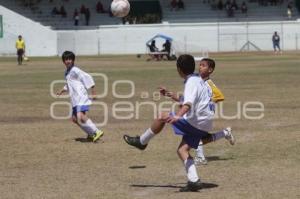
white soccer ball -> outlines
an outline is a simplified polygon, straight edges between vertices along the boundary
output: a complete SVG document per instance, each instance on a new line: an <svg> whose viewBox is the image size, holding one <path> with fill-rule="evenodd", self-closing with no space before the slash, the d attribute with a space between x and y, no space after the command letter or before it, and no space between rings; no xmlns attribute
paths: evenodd
<svg viewBox="0 0 300 199"><path fill-rule="evenodd" d="M119 17L123 17L127 16L130 10L130 5L128 1L129 0L113 0L111 4L111 11L114 16Z"/></svg>

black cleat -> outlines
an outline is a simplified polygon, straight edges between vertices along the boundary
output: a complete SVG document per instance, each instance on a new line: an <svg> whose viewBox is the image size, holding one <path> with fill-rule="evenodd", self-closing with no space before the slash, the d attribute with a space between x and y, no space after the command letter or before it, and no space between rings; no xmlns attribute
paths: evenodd
<svg viewBox="0 0 300 199"><path fill-rule="evenodd" d="M140 141L140 137L139 136L133 137L126 135L124 135L123 138L127 144L128 144L137 148L141 150L143 150L147 147L147 143L146 145L142 145Z"/></svg>
<svg viewBox="0 0 300 199"><path fill-rule="evenodd" d="M198 181L194 182L188 181L186 186L179 189L181 190L178 191L183 192L196 192L202 188L202 185L200 179Z"/></svg>

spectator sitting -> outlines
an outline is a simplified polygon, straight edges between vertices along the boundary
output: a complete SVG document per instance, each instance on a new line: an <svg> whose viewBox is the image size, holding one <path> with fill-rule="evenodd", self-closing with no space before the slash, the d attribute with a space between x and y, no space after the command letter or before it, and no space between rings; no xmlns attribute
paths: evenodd
<svg viewBox="0 0 300 199"><path fill-rule="evenodd" d="M177 1L175 0L171 0L170 4L171 10L171 11L175 9L176 11L177 9Z"/></svg>
<svg viewBox="0 0 300 199"><path fill-rule="evenodd" d="M97 13L105 13L105 11L103 5L101 1L98 1L97 5L96 3L96 9Z"/></svg>
<svg viewBox="0 0 300 199"><path fill-rule="evenodd" d="M218 8L216 1L214 0L212 0L211 5L211 9L213 10L217 10L217 6Z"/></svg>
<svg viewBox="0 0 300 199"><path fill-rule="evenodd" d="M287 13L288 19L291 19L292 17L292 9L288 7L287 9Z"/></svg>
<svg viewBox="0 0 300 199"><path fill-rule="evenodd" d="M149 47L150 53L154 53L159 51L157 47L156 46L155 42L157 41L153 40L152 39L151 45L146 45ZM160 59L160 55L158 54L150 54L150 56L151 58L156 60L157 61L161 60Z"/></svg>
<svg viewBox="0 0 300 199"><path fill-rule="evenodd" d="M165 55L169 61L170 59L171 46L171 42L167 39L163 45L163 48L161 52L165 52L169 53ZM162 54L161 58L163 58L164 54Z"/></svg>
<svg viewBox="0 0 300 199"><path fill-rule="evenodd" d="M233 10L238 10L238 6L235 0L232 0L231 6Z"/></svg>
<svg viewBox="0 0 300 199"><path fill-rule="evenodd" d="M184 2L182 0L178 0L178 1L177 5L178 9L184 9L185 5L184 7Z"/></svg>
<svg viewBox="0 0 300 199"><path fill-rule="evenodd" d="M241 6L241 11L242 13L247 14L247 11L248 9L246 4L244 0Z"/></svg>
<svg viewBox="0 0 300 199"><path fill-rule="evenodd" d="M64 7L65 6L61 6L60 11L61 16L65 18L66 16L67 18L67 13Z"/></svg>
<svg viewBox="0 0 300 199"><path fill-rule="evenodd" d="M218 5L217 6L219 10L223 10L224 4L223 6L223 2L224 1L220 0L218 1Z"/></svg>
<svg viewBox="0 0 300 199"><path fill-rule="evenodd" d="M80 14L84 14L86 10L86 8L82 3L80 10Z"/></svg>
<svg viewBox="0 0 300 199"><path fill-rule="evenodd" d="M58 7L53 7L52 12L51 10L51 14L52 16L60 14L60 13L57 8Z"/></svg>
<svg viewBox="0 0 300 199"><path fill-rule="evenodd" d="M85 13L84 12L86 24L88 26L89 25L90 17L90 12L89 8L86 8Z"/></svg>
<svg viewBox="0 0 300 199"><path fill-rule="evenodd" d="M74 25L77 26L79 25L79 19L80 19L78 10L76 8L74 11L73 17L74 21Z"/></svg>
<svg viewBox="0 0 300 199"><path fill-rule="evenodd" d="M287 6L287 8L291 9L292 11L292 3L290 1Z"/></svg>

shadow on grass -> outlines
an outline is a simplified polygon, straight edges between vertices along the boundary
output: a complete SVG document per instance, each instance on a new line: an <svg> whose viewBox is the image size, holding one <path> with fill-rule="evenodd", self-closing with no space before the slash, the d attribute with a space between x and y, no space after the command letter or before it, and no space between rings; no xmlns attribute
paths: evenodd
<svg viewBox="0 0 300 199"><path fill-rule="evenodd" d="M229 158L221 158L218 156L209 156L205 158L208 159L206 160L210 162L213 161L225 161L235 159L231 157Z"/></svg>
<svg viewBox="0 0 300 199"><path fill-rule="evenodd" d="M76 142L87 143L103 143L105 142L101 139L96 141L97 142L92 142L92 140L85 138L76 138L74 139Z"/></svg>
<svg viewBox="0 0 300 199"><path fill-rule="evenodd" d="M187 184L183 183L177 183L179 184L171 185L160 185L146 184L148 185L142 184L133 184L129 186L133 187L148 188L174 188L179 189L185 186ZM218 185L213 183L204 183L203 181L202 185L202 189L209 189L218 187Z"/></svg>
<svg viewBox="0 0 300 199"><path fill-rule="evenodd" d="M75 138L74 140L78 142L87 143L93 142L89 139L85 138Z"/></svg>
<svg viewBox="0 0 300 199"><path fill-rule="evenodd" d="M147 167L144 165L135 165L133 166L129 166L129 169L143 169Z"/></svg>

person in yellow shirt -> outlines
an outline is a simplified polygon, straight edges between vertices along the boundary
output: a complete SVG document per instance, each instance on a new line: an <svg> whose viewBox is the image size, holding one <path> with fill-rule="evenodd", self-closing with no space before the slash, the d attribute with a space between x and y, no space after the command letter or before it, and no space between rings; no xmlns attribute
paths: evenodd
<svg viewBox="0 0 300 199"><path fill-rule="evenodd" d="M19 34L18 39L16 42L17 56L18 65L21 65L23 60L23 57L25 53L25 44L24 39L23 41L21 34L20 36Z"/></svg>
<svg viewBox="0 0 300 199"><path fill-rule="evenodd" d="M210 78L210 76L213 72L215 68L215 61L209 58L204 58L200 61L199 68L199 74L204 81L208 84L212 91L212 96L211 100L215 103L217 103L223 101L224 101L225 98L222 92L221 91L214 83ZM202 141L200 140L198 147L196 150L196 156L194 159L195 165L202 165L200 164L206 165L207 163L207 161L204 154L203 145ZM227 127L224 131L230 131L231 133L231 127ZM232 143L231 141L230 144L234 145L234 139Z"/></svg>

